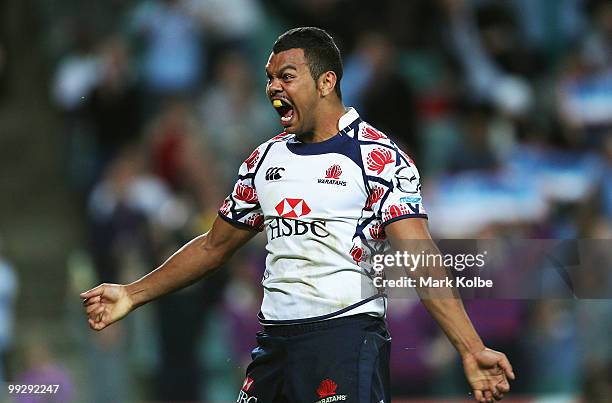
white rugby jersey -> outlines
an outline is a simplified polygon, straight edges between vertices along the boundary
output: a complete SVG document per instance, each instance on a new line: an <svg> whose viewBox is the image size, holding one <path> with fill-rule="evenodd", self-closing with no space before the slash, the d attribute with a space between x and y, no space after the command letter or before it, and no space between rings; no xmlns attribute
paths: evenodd
<svg viewBox="0 0 612 403"><path fill-rule="evenodd" d="M386 302L384 294L373 285L372 255L388 249L384 227L393 221L413 217L427 217L421 199L419 174L411 159L385 135L362 120L352 107L339 121L339 131L334 137L319 143L302 143L292 134L282 133L256 148L240 167L239 176L232 193L226 198L219 212L220 217L233 224L266 231L268 240L266 266L262 282L264 293L259 319L262 324L286 324L322 320L361 313L382 317L385 313Z"/></svg>

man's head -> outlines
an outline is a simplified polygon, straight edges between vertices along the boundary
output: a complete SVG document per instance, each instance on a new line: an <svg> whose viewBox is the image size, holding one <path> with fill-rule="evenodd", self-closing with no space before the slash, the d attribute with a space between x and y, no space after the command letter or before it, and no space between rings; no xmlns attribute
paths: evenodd
<svg viewBox="0 0 612 403"><path fill-rule="evenodd" d="M331 36L322 29L311 27L303 27L290 30L281 35L274 44L266 69L268 80L266 91L271 100L277 100L275 106L277 111L281 116L281 123L287 130L298 134L305 133L314 129L319 109L323 103L341 103L340 81L343 73L342 63L339 50Z"/></svg>
<svg viewBox="0 0 612 403"><path fill-rule="evenodd" d="M343 67L340 52L332 37L324 30L314 27L302 27L292 29L286 32L279 37L274 44L272 50L275 54L292 49L303 49L304 53L312 78L316 81L324 73L331 71L336 75L336 82L335 91L339 99L342 98L341 94L340 83L343 73Z"/></svg>

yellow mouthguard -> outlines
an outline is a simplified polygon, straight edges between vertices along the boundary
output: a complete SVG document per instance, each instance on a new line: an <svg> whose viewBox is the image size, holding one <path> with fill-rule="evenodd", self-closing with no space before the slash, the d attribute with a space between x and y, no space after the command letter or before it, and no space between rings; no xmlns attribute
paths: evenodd
<svg viewBox="0 0 612 403"><path fill-rule="evenodd" d="M273 106L276 108L280 108L282 106L282 102L279 100L277 99L273 101Z"/></svg>

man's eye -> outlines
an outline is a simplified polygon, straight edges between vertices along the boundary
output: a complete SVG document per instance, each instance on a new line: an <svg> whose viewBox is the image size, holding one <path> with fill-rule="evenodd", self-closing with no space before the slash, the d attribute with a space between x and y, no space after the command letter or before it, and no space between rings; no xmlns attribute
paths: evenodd
<svg viewBox="0 0 612 403"><path fill-rule="evenodd" d="M283 80L287 81L291 79L292 77L293 79L293 76L289 74L284 74L283 76Z"/></svg>

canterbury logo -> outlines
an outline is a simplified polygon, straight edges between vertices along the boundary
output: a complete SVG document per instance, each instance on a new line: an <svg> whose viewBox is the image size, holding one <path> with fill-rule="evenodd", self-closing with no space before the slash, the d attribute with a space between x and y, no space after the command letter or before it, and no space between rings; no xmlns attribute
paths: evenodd
<svg viewBox="0 0 612 403"><path fill-rule="evenodd" d="M272 180L277 180L281 179L281 172L285 171L285 168L279 167L270 167L266 172L265 179L269 181Z"/></svg>

